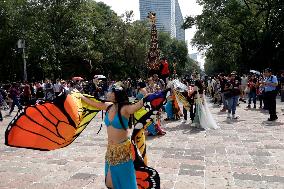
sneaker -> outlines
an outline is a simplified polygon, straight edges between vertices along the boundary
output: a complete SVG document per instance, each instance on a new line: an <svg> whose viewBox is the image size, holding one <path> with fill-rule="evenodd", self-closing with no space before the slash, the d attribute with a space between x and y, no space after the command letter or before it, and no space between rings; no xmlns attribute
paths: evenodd
<svg viewBox="0 0 284 189"><path fill-rule="evenodd" d="M250 109L251 107L251 105L248 105L246 108Z"/></svg>
<svg viewBox="0 0 284 189"><path fill-rule="evenodd" d="M221 112L226 112L228 110L224 108L219 111Z"/></svg>
<svg viewBox="0 0 284 189"><path fill-rule="evenodd" d="M239 119L239 116L237 116L234 114L233 113L232 119Z"/></svg>
<svg viewBox="0 0 284 189"><path fill-rule="evenodd" d="M254 109L256 109L256 105L254 105Z"/></svg>

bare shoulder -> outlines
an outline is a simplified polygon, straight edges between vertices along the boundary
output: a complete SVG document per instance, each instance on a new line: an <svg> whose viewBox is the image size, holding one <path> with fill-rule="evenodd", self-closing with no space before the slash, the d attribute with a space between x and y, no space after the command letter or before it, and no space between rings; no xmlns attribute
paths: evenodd
<svg viewBox="0 0 284 189"><path fill-rule="evenodd" d="M127 105L124 105L121 109L121 114L125 116L126 114L127 118L129 116L128 109L130 108L131 104Z"/></svg>
<svg viewBox="0 0 284 189"><path fill-rule="evenodd" d="M106 107L112 106L114 104L111 102L105 102Z"/></svg>

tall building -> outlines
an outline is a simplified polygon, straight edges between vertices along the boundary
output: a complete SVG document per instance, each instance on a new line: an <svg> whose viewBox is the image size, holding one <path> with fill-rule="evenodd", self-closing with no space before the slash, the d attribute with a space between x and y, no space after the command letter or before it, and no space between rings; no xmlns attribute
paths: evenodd
<svg viewBox="0 0 284 189"><path fill-rule="evenodd" d="M148 13L151 12L155 12L157 17L157 28L159 31L163 31L168 32L171 36L173 38L178 38L176 39L185 41L185 31L181 27L184 21L178 1L179 0L139 0L140 17L141 21L147 19Z"/></svg>
<svg viewBox="0 0 284 189"><path fill-rule="evenodd" d="M198 61L198 53L191 53L193 54L189 54L189 57L195 61Z"/></svg>

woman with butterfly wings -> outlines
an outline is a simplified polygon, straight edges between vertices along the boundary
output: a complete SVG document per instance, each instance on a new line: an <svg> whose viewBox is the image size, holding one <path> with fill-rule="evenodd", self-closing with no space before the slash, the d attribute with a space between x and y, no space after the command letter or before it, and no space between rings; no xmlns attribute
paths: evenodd
<svg viewBox="0 0 284 189"><path fill-rule="evenodd" d="M135 104L129 104L129 99L126 92L123 87L114 85L115 86L111 87L107 95L107 100L110 102L95 102L82 95L81 97L83 101L90 105L102 110L106 110L105 123L107 127L108 141L105 163L105 180L107 188L123 189L148 188L145 183L141 182L139 184L135 175L140 173L135 169L133 156L138 156L133 153L134 148L128 135L130 129L128 123L130 115L134 113L143 107L145 101L145 97ZM139 175L136 176L141 177ZM149 182L146 183L150 184Z"/></svg>
<svg viewBox="0 0 284 189"><path fill-rule="evenodd" d="M106 122L108 135L108 147L106 155L106 183L109 188L122 189L131 189L135 188L144 189L160 189L160 180L158 172L145 164L143 157L146 157L146 148L145 141L141 140L144 133L144 127L138 126L145 124L155 110L159 109L165 101L166 97L166 91L145 96L142 100L134 104L130 104L126 93L124 89L118 85L114 85L110 90L107 96L110 102L103 102L91 96L80 93L74 89L70 94L65 94L59 95L54 101L46 101L40 102L35 105L31 105L18 112L7 128L5 135L5 144L14 147L46 151L58 149L68 146L75 140L97 114L102 110L107 110L105 122ZM133 140L131 142L128 137L128 123L129 115L135 112L143 106L148 108L136 124L132 136ZM139 152L137 147L139 146Z"/></svg>

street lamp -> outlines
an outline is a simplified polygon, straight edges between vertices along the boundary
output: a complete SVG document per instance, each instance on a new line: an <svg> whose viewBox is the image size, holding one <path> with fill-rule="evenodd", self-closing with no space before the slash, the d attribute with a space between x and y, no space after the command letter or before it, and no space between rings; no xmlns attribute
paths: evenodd
<svg viewBox="0 0 284 189"><path fill-rule="evenodd" d="M23 77L24 81L27 81L27 72L26 63L25 48L25 40L21 39L19 41L18 39L18 44L17 44L19 49L22 49L23 65L24 63L23 67L24 65L23 70L24 74Z"/></svg>

